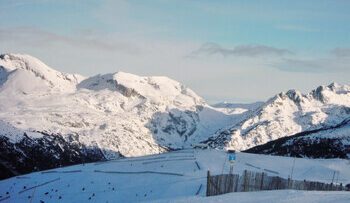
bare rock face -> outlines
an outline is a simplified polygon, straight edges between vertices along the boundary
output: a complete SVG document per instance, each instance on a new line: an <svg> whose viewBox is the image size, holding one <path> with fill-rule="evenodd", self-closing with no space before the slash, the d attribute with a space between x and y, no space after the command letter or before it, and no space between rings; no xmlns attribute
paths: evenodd
<svg viewBox="0 0 350 203"><path fill-rule="evenodd" d="M90 146L88 147L80 143L78 134L73 134L67 135L66 140L61 134L49 134L45 132L35 132L43 136L35 138L29 136L24 131L23 135L19 141L14 143L7 137L0 134L0 173L1 171L0 179L8 178L12 176L22 174L43 170L72 165L106 160L101 150L96 146Z"/></svg>

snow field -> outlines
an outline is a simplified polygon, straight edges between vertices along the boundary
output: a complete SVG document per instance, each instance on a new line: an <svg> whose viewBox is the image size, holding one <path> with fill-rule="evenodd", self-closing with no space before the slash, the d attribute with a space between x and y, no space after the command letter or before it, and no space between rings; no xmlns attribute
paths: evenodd
<svg viewBox="0 0 350 203"><path fill-rule="evenodd" d="M33 195L33 201L38 202L42 201L47 202L119 202L164 201L195 201L214 201L215 197L205 198L206 174L208 169L214 175L229 172L229 163L225 161L228 157L224 150L198 150L188 149L178 151L136 158L131 158L79 165L39 172L11 178L0 182L0 192L1 198L11 196L2 202L21 202L30 200ZM296 158L295 162L293 179L304 180L302 179L326 182L332 182L333 171L339 171L339 176L336 182L350 183L350 166L348 160L335 159L323 160L302 159ZM250 154L244 153L237 153L237 160L234 164L234 173L241 174L244 170L261 171L265 169L276 172L282 177L288 177L291 172L294 158ZM274 197L289 196L298 199L297 195L293 195L293 191L285 191L267 192L257 193L260 199L266 201L260 194L265 194L267 201ZM216 197L221 201L226 201L226 197L231 195L239 197L244 202L250 200L247 194L229 194ZM329 193L335 199L349 193L325 192L321 194ZM42 186L20 193L20 192L29 188L53 180L57 180ZM297 191L307 198L308 193L304 191ZM263 171L271 175L277 175L268 171ZM201 184L201 191L196 195ZM196 160L201 169L196 166Z"/></svg>

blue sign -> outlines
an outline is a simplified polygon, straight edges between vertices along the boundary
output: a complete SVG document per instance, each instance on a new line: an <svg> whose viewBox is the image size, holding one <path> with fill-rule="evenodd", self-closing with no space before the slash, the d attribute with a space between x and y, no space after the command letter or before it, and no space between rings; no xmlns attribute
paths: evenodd
<svg viewBox="0 0 350 203"><path fill-rule="evenodd" d="M234 162L236 159L236 155L234 154L229 154L229 160L230 162Z"/></svg>

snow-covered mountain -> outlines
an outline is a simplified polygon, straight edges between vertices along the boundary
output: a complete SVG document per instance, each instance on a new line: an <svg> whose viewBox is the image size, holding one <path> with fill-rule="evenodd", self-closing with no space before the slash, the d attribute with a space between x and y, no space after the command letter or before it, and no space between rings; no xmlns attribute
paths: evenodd
<svg viewBox="0 0 350 203"><path fill-rule="evenodd" d="M240 114L249 111L253 111L255 110L264 104L264 102L258 102L245 104L243 103L233 103L224 102L211 105L217 109L220 109L221 111L226 113L229 114Z"/></svg>
<svg viewBox="0 0 350 203"><path fill-rule="evenodd" d="M1 128L12 129L12 132L0 133L1 137L16 151L11 153L23 153L15 144L27 139L37 143L30 145L39 147L42 142L50 138L60 136L59 146L70 146L72 139L79 144L78 148L101 149L104 158L110 159L122 156L137 156L160 153L169 149L180 148L207 139L218 130L233 122L239 116L235 114L227 114L206 104L202 98L197 95L191 90L178 82L166 77L144 77L122 72L112 74L98 75L89 78L74 74L67 74L56 71L35 58L27 55L13 54L0 55L0 114ZM46 141L42 148L51 148L57 145ZM4 149L0 154L8 154ZM58 158L62 153L55 152Z"/></svg>
<svg viewBox="0 0 350 203"><path fill-rule="evenodd" d="M350 119L346 119L341 123L337 125L329 127L324 127L319 129L306 131L301 132L291 136L284 137L274 140L262 145L256 146L245 151L251 153L269 154L283 156L303 157L316 158L337 158L350 159Z"/></svg>
<svg viewBox="0 0 350 203"><path fill-rule="evenodd" d="M78 163L124 157L130 157L161 153L170 150L188 147L193 143L209 143L212 147L244 150L278 138L295 134L302 131L337 125L350 116L350 87L334 84L327 86L321 86L305 96L294 90L278 94L265 103L260 102L249 105L223 103L211 106L189 88L167 77L144 77L122 72L86 77L75 74L62 73L51 68L32 56L16 54L5 54L0 56L0 137L1 141L0 152L0 167L13 174L45 169ZM37 160L53 160L42 164Z"/></svg>
<svg viewBox="0 0 350 203"><path fill-rule="evenodd" d="M295 90L291 90L286 93L283 92L278 94L256 109L243 115L241 121L232 125L229 127L218 132L212 137L205 142L214 147L222 147L233 148L237 150L243 150L283 137L293 135L302 131L311 130L333 126L338 124L350 117L350 87L333 83L328 86L321 86L305 95Z"/></svg>

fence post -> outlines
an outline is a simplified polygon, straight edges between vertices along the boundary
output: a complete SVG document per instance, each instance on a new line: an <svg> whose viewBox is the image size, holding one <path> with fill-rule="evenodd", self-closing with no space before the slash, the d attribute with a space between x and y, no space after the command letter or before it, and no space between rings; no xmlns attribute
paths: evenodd
<svg viewBox="0 0 350 203"><path fill-rule="evenodd" d="M290 189L290 184L291 180L289 176L288 178L288 182L287 189Z"/></svg>
<svg viewBox="0 0 350 203"><path fill-rule="evenodd" d="M238 189L239 185L238 187L239 181L239 175L236 176L235 187L234 192L238 192Z"/></svg>
<svg viewBox="0 0 350 203"><path fill-rule="evenodd" d="M261 179L260 190L263 190L263 185L264 177L264 173L263 171Z"/></svg>
<svg viewBox="0 0 350 203"><path fill-rule="evenodd" d="M244 181L243 190L244 192L247 191L247 177L248 179L247 174L247 170L244 170Z"/></svg>
<svg viewBox="0 0 350 203"><path fill-rule="evenodd" d="M210 196L210 172L208 169L207 174L207 187L206 196Z"/></svg>

